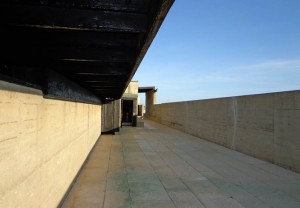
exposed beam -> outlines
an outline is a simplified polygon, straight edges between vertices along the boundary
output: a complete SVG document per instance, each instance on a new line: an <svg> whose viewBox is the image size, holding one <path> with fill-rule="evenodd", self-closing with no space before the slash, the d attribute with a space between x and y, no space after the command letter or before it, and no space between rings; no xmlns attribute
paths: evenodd
<svg viewBox="0 0 300 208"><path fill-rule="evenodd" d="M115 89L93 89L97 92L95 93L110 93L108 94L113 93L117 94L119 91L118 89L113 90Z"/></svg>
<svg viewBox="0 0 300 208"><path fill-rule="evenodd" d="M107 72L111 71L112 73L117 72L123 72L127 74L131 71L130 70L131 64L128 62L107 62L103 61L95 62L97 61L92 62L88 61L86 62L82 61L60 60L52 61L54 60L47 60L29 59L16 62L16 61L11 59L9 60L5 60L4 57L6 56L2 56L2 61L6 61L3 63L7 66L25 67L29 67L34 68L38 70L47 69L53 69L59 71L63 71L71 73L82 72L80 71L87 72L95 72L99 71L103 72Z"/></svg>
<svg viewBox="0 0 300 208"><path fill-rule="evenodd" d="M88 9L84 9L64 8L44 6L12 4L5 4L1 3L0 11L6 21L6 24L33 28L44 28L73 30L92 31L128 32L132 32L137 33L142 32L146 32L147 28L147 15L143 14L130 13L126 13L114 11L100 11Z"/></svg>
<svg viewBox="0 0 300 208"><path fill-rule="evenodd" d="M101 85L97 84L99 85L95 84L89 85L89 87L93 88L97 89L95 88L100 88L115 87L120 87L121 83L120 85L120 83L101 83ZM123 86L125 84L123 83L122 83Z"/></svg>
<svg viewBox="0 0 300 208"><path fill-rule="evenodd" d="M100 74L121 75L127 75L130 71L130 64L126 63L122 63L114 62L115 64L110 63L110 64L101 63L97 62L96 63L90 62L74 62L60 61L59 63L55 63L52 68L59 72L66 73L72 73L76 74L83 73Z"/></svg>
<svg viewBox="0 0 300 208"><path fill-rule="evenodd" d="M102 76L109 75L124 76L128 74L128 71L120 69L93 69L87 68L89 69L79 69L73 70L75 69L69 70L55 70L62 73L64 72L69 73L73 73L73 74L81 76L82 75L83 77L87 75L94 76Z"/></svg>
<svg viewBox="0 0 300 208"><path fill-rule="evenodd" d="M71 76L75 79L77 79L82 82L91 84L95 85L93 84L106 83L124 83L126 82L128 78L126 76L122 76L111 75L107 76L97 76L99 77L93 76L87 77L83 79L82 76Z"/></svg>
<svg viewBox="0 0 300 208"><path fill-rule="evenodd" d="M88 85L93 85L106 84L110 83L117 84L118 84L122 81L118 80L120 81L108 80L81 80L81 82L86 83Z"/></svg>
<svg viewBox="0 0 300 208"><path fill-rule="evenodd" d="M143 13L147 12L148 6L148 5L151 0L120 0L116 1L108 0L92 0L94 1L88 0L73 1L67 0L45 0L41 1L33 0L22 0L20 3L20 0L1 0L6 3L11 3L37 5L51 6L69 8L88 8L104 10L112 10L128 12L134 12Z"/></svg>
<svg viewBox="0 0 300 208"><path fill-rule="evenodd" d="M33 62L37 60L41 61L52 60L75 62L102 62L100 61L106 62L110 61L111 62L131 62L136 57L136 53L134 50L122 49L123 48L117 49L94 49L75 47L64 47L61 46L57 47L34 47L28 48L24 47L20 48L8 47L4 48L3 55L3 59L6 61L25 61L32 60Z"/></svg>
<svg viewBox="0 0 300 208"><path fill-rule="evenodd" d="M119 47L136 49L139 45L139 35L135 33L116 33L106 32L100 33L96 31L91 31L59 30L55 30L47 28L35 28L19 27L7 26L4 28L2 28L3 37L9 37L9 40L5 39L5 40L2 39L3 43L8 46L13 45L20 47L45 46L73 46L94 48L98 48Z"/></svg>

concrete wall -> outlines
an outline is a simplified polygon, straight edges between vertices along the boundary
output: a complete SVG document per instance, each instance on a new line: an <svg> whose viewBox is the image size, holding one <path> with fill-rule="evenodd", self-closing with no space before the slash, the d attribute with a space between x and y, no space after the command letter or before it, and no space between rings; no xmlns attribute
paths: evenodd
<svg viewBox="0 0 300 208"><path fill-rule="evenodd" d="M274 163L287 168L300 172L300 91L286 92L256 95L226 98L162 104L158 105L154 105L150 113L150 119L154 120L166 125L183 131L196 136L219 144L224 146Z"/></svg>
<svg viewBox="0 0 300 208"><path fill-rule="evenodd" d="M138 113L138 81L131 81L127 88L126 89L121 99L124 100L133 100L133 116L137 115Z"/></svg>
<svg viewBox="0 0 300 208"><path fill-rule="evenodd" d="M138 92L138 81L131 81L125 91L124 94L136 94L137 96Z"/></svg>
<svg viewBox="0 0 300 208"><path fill-rule="evenodd" d="M40 91L18 86L0 81L0 207L31 207L56 207L64 195L88 154L100 135L100 130L101 106L78 103L44 99L43 98Z"/></svg>
<svg viewBox="0 0 300 208"><path fill-rule="evenodd" d="M121 99L119 99L103 105L102 106L101 131L103 133L113 133L118 132L121 127Z"/></svg>

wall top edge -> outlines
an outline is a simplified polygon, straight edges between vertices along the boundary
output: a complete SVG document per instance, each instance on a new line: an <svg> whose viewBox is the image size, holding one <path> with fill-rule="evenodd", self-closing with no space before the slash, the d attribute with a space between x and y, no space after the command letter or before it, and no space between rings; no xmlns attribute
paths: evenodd
<svg viewBox="0 0 300 208"><path fill-rule="evenodd" d="M28 87L21 85L16 84L0 80L0 90L10 91L22 93L43 96L43 94L41 90L36 89Z"/></svg>
<svg viewBox="0 0 300 208"><path fill-rule="evenodd" d="M183 101L169 102L157 104L154 105L167 104L179 103L194 102L202 101L217 100L239 98L249 97L258 96L275 95L279 94L292 93L300 93L300 90L292 90L288 91L273 92L265 93L252 94L246 95L241 95L225 97L210 98L206 99L190 100Z"/></svg>

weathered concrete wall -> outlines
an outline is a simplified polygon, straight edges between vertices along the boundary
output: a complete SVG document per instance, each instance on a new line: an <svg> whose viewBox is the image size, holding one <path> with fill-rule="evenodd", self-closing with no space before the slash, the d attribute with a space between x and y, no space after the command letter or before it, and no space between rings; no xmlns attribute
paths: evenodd
<svg viewBox="0 0 300 208"><path fill-rule="evenodd" d="M119 99L106 104L102 105L102 109L101 128L101 132L104 133L113 133L118 132L121 127L121 99Z"/></svg>
<svg viewBox="0 0 300 208"><path fill-rule="evenodd" d="M44 99L43 98L40 91L18 86L0 81L0 207L50 207L56 207L64 195L88 154L100 135L100 130L101 106L78 103Z"/></svg>
<svg viewBox="0 0 300 208"><path fill-rule="evenodd" d="M154 120L171 127L178 129L196 136L219 144L227 147L274 163L294 170L300 173L300 91L292 91L290 92L275 93L256 95L194 101L162 104L158 105L154 105L150 114L150 119Z"/></svg>
<svg viewBox="0 0 300 208"><path fill-rule="evenodd" d="M127 88L126 89L121 99L124 100L133 100L133 116L137 115L138 113L138 81L131 81Z"/></svg>
<svg viewBox="0 0 300 208"><path fill-rule="evenodd" d="M125 91L124 94L136 94L137 96L138 92L138 81L131 81Z"/></svg>

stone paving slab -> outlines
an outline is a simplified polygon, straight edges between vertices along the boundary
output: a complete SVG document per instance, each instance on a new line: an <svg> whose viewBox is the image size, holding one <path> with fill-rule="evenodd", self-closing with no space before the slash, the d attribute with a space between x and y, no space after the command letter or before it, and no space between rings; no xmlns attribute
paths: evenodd
<svg viewBox="0 0 300 208"><path fill-rule="evenodd" d="M226 148L147 120L144 128L123 127L119 135L102 135L94 150L70 192L63 205L64 208L120 208L256 208L300 208L300 174L282 168L272 164Z"/></svg>

